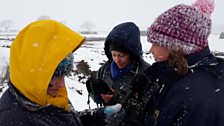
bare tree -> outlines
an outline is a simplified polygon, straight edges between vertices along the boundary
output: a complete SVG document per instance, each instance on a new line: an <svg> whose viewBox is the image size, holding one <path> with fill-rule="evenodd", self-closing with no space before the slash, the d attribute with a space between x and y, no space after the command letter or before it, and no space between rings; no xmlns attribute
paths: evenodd
<svg viewBox="0 0 224 126"><path fill-rule="evenodd" d="M6 19L8 20L2 20L0 23L0 27L4 28L6 33L7 32L8 32L9 29L15 26L14 21L10 19Z"/></svg>
<svg viewBox="0 0 224 126"><path fill-rule="evenodd" d="M95 25L90 21L85 21L81 26L81 28L83 28L87 30L89 32L91 32L93 27L95 27Z"/></svg>
<svg viewBox="0 0 224 126"><path fill-rule="evenodd" d="M219 39L224 39L224 32L221 32Z"/></svg>
<svg viewBox="0 0 224 126"><path fill-rule="evenodd" d="M40 20L51 19L50 16L44 15L40 15L42 16L39 16L37 20ZM60 21L62 24L66 25L68 23L64 20Z"/></svg>
<svg viewBox="0 0 224 126"><path fill-rule="evenodd" d="M0 77L0 87L4 85L3 84L9 79L9 65L6 66L1 69L3 69L1 74ZM0 91L1 93L1 89Z"/></svg>

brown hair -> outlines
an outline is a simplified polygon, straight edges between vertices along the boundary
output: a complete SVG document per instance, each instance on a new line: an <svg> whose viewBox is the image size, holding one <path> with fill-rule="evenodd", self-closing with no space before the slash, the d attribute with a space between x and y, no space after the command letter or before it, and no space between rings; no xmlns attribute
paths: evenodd
<svg viewBox="0 0 224 126"><path fill-rule="evenodd" d="M186 75L188 72L188 63L182 50L181 52L180 50L178 51L170 51L168 58L168 62L170 66L174 68L177 73L177 74L182 75Z"/></svg>

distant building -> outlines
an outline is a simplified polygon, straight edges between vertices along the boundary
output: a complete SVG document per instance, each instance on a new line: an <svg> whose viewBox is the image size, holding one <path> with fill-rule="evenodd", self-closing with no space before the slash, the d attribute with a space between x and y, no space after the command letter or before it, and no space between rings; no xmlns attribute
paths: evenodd
<svg viewBox="0 0 224 126"><path fill-rule="evenodd" d="M219 39L224 39L224 33L223 31L220 35Z"/></svg>
<svg viewBox="0 0 224 126"><path fill-rule="evenodd" d="M97 32L95 31L82 31L79 33L84 34L97 34Z"/></svg>

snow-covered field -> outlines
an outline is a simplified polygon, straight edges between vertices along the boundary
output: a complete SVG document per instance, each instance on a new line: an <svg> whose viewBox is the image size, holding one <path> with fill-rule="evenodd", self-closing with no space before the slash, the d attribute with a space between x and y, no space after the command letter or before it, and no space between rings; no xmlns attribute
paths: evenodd
<svg viewBox="0 0 224 126"><path fill-rule="evenodd" d="M81 61L83 60L88 63L89 67L90 65L90 70L95 71L99 69L100 65L100 63L102 63L107 60L106 56L105 56L103 48L104 47L104 43L103 41L97 42L98 41L94 42L91 42L85 43L74 53L75 61L75 65ZM90 108L87 104L88 94L86 90L85 84L82 84L87 80L83 78L80 82L78 76L85 76L80 74L78 75L73 75L69 77L66 78L66 86L68 90L68 94L71 102L76 110L82 110ZM7 45L11 45L11 42L2 40L0 40L0 79L4 76L6 72L6 68L9 62L9 48L4 47ZM224 52L224 39L219 39L219 35L210 35L209 40L209 45L211 50L213 51ZM146 37L147 36L142 36L144 37L141 37L144 54L143 56L146 61L150 63L151 63L155 62L150 54L146 54L151 45L147 42ZM0 84L0 89L4 89L2 90L4 91L7 87L8 86L4 83L5 84ZM91 108L95 108L97 106L92 102L94 101L90 101L90 104ZM1 90L0 91L0 96L2 95Z"/></svg>

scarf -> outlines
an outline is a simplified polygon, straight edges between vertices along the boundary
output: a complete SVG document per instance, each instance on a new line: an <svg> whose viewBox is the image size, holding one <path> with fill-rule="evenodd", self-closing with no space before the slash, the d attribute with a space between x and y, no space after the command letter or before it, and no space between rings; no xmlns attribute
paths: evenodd
<svg viewBox="0 0 224 126"><path fill-rule="evenodd" d="M134 64L130 63L125 67L121 69L120 68L119 69L117 65L113 60L110 67L111 73L111 75L113 79L116 79L121 76L127 73L132 69L133 65Z"/></svg>

